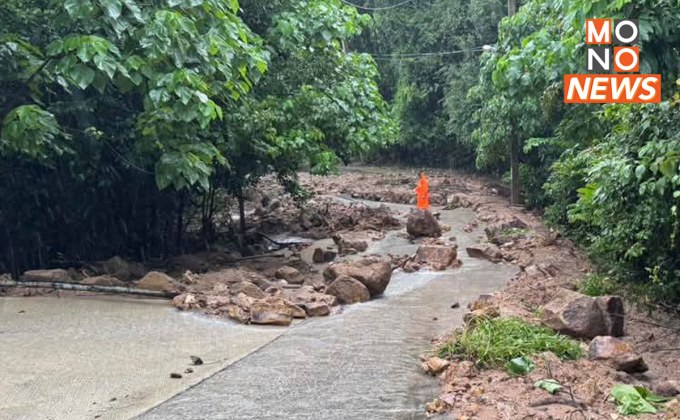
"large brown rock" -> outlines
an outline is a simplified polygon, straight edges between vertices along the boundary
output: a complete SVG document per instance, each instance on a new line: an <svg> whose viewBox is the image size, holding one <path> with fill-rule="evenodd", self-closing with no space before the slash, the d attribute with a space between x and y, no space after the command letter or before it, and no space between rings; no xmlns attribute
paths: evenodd
<svg viewBox="0 0 680 420"><path fill-rule="evenodd" d="M641 355L637 354L630 343L624 341L610 336L597 336L591 341L588 351L588 357L590 360L603 361L617 370L632 373L639 373L647 371L648 368Z"/></svg>
<svg viewBox="0 0 680 420"><path fill-rule="evenodd" d="M289 300L296 305L304 309L308 316L324 316L330 314L331 308L332 306L337 305L337 298L333 295L317 292L313 286L303 286L298 289L283 289L283 297Z"/></svg>
<svg viewBox="0 0 680 420"><path fill-rule="evenodd" d="M153 271L144 276L137 284L137 287L141 289L165 292L171 292L179 290L179 286L173 278L164 273Z"/></svg>
<svg viewBox="0 0 680 420"><path fill-rule="evenodd" d="M283 266L276 270L275 274L275 278L284 280L291 284L301 284L304 282L304 278L298 269L288 266Z"/></svg>
<svg viewBox="0 0 680 420"><path fill-rule="evenodd" d="M479 258L488 260L494 262L500 262L502 259L502 254L499 248L495 245L488 243L481 244L475 244L470 246L466 248L466 251L469 256L473 258Z"/></svg>
<svg viewBox="0 0 680 420"><path fill-rule="evenodd" d="M438 237L442 235L442 230L438 222L434 216L430 211L415 209L409 215L407 221L407 233L416 238L421 237Z"/></svg>
<svg viewBox="0 0 680 420"><path fill-rule="evenodd" d="M23 281L34 281L38 282L42 281L49 282L73 282L75 281L71 276L68 271L61 269L46 269L42 270L31 270L24 272L20 279Z"/></svg>
<svg viewBox="0 0 680 420"><path fill-rule="evenodd" d="M542 323L558 332L579 338L593 338L597 336L612 336L617 337L623 335L624 319L623 301L619 296L591 297L562 288L550 302L542 307L541 312Z"/></svg>
<svg viewBox="0 0 680 420"><path fill-rule="evenodd" d="M246 281L241 282L236 284L232 286L230 290L233 295L239 295L237 294L242 293L248 296L257 299L264 298L266 293L256 285L250 282Z"/></svg>
<svg viewBox="0 0 680 420"><path fill-rule="evenodd" d="M419 261L427 263L433 270L444 270L456 262L457 252L457 246L433 245L421 245L417 251L416 256Z"/></svg>
<svg viewBox="0 0 680 420"><path fill-rule="evenodd" d="M339 276L330 284L326 290L327 294L335 296L342 304L351 304L365 302L371 299L369 291L363 283L349 276Z"/></svg>
<svg viewBox="0 0 680 420"><path fill-rule="evenodd" d="M290 324L293 318L305 318L306 314L304 310L285 299L276 296L273 296L258 300L251 305L250 310L250 322L256 324L281 325L286 326Z"/></svg>
<svg viewBox="0 0 680 420"><path fill-rule="evenodd" d="M349 276L363 283L369 291L371 298L382 294L391 280L392 271L390 262L375 258L367 258L360 260L332 264L324 270L323 275L326 281L330 282L341 276Z"/></svg>
<svg viewBox="0 0 680 420"><path fill-rule="evenodd" d="M360 252L365 252L368 248L368 242L365 238L356 236L348 235L343 235L337 234L333 236L333 240L338 248L338 251L340 255L354 254Z"/></svg>

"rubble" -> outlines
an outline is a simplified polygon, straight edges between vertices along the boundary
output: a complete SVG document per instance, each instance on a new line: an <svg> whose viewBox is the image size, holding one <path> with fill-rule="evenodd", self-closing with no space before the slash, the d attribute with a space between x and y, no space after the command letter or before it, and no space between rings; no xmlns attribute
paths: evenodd
<svg viewBox="0 0 680 420"><path fill-rule="evenodd" d="M496 245L488 243L478 244L472 245L466 248L466 251L469 256L473 258L479 258L488 260L496 263L502 261L503 255L500 250Z"/></svg>

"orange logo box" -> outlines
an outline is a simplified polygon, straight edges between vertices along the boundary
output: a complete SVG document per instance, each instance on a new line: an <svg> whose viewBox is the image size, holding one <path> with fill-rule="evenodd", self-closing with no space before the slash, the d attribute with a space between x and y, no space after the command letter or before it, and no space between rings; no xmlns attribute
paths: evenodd
<svg viewBox="0 0 680 420"><path fill-rule="evenodd" d="M569 74L564 76L564 103L659 103L661 99L661 74Z"/></svg>
<svg viewBox="0 0 680 420"><path fill-rule="evenodd" d="M586 19L586 44L590 45L599 44L612 44L612 19Z"/></svg>
<svg viewBox="0 0 680 420"><path fill-rule="evenodd" d="M621 72L639 72L639 55L640 57L639 47L631 46L627 46L623 47L614 47L614 71L618 73Z"/></svg>

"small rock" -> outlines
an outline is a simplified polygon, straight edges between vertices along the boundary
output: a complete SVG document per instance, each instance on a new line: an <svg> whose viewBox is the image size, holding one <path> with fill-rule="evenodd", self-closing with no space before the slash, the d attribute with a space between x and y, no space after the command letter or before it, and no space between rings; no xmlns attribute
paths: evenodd
<svg viewBox="0 0 680 420"><path fill-rule="evenodd" d="M185 369L184 373L187 374L193 373L195 371L191 368L186 368L188 369Z"/></svg>
<svg viewBox="0 0 680 420"><path fill-rule="evenodd" d="M46 269L44 270L31 270L24 272L20 279L23 281L34 281L38 282L42 281L49 282L74 282L74 280L66 270L60 269Z"/></svg>
<svg viewBox="0 0 680 420"><path fill-rule="evenodd" d="M202 359L200 357L196 356L190 356L190 358L192 362L193 365L201 365L204 363Z"/></svg>
<svg viewBox="0 0 680 420"><path fill-rule="evenodd" d="M342 275L336 278L326 289L326 293L337 297L340 302L344 304L351 304L365 302L370 300L370 292L363 283L351 277Z"/></svg>
<svg viewBox="0 0 680 420"><path fill-rule="evenodd" d="M443 371L450 365L450 361L434 356L429 358L421 364L422 369L427 373L435 376Z"/></svg>
<svg viewBox="0 0 680 420"><path fill-rule="evenodd" d="M206 307L211 310L214 310L228 305L231 303L231 299L227 296L215 295L211 295L206 297Z"/></svg>
<svg viewBox="0 0 680 420"><path fill-rule="evenodd" d="M437 399L427 403L425 407L426 413L431 414L436 414L441 413L446 410L446 405L441 399L437 398Z"/></svg>
<svg viewBox="0 0 680 420"><path fill-rule="evenodd" d="M680 394L680 381L672 380L666 380L664 381L660 381L655 383L652 387L653 392L659 395L667 397L672 397Z"/></svg>
<svg viewBox="0 0 680 420"><path fill-rule="evenodd" d="M473 258L479 258L488 260L496 263L501 261L503 256L500 250L496 245L488 243L489 244L477 244L467 247L466 251L468 255Z"/></svg>
<svg viewBox="0 0 680 420"><path fill-rule="evenodd" d="M456 309L460 307L460 303L459 302L455 302L455 303L451 305L452 310L453 309Z"/></svg>
<svg viewBox="0 0 680 420"><path fill-rule="evenodd" d="M589 348L588 359L596 361L604 361L615 369L621 371L632 373L639 373L647 371L648 367L641 356L635 352L631 344L610 336L597 336L590 343Z"/></svg>
<svg viewBox="0 0 680 420"><path fill-rule="evenodd" d="M178 285L173 278L164 273L153 271L144 276L137 284L137 287L141 289L165 292L171 292L176 291L179 289Z"/></svg>
<svg viewBox="0 0 680 420"><path fill-rule="evenodd" d="M170 377L174 379L181 379L182 377L182 375L178 373L174 373L174 372L170 374Z"/></svg>
<svg viewBox="0 0 680 420"><path fill-rule="evenodd" d="M275 274L275 278L285 280L291 284L300 284L304 283L304 279L302 275L298 269L288 266L283 266L276 270Z"/></svg>
<svg viewBox="0 0 680 420"><path fill-rule="evenodd" d="M500 310L498 306L494 305L490 305L472 311L464 315L464 322L469 325L476 323L478 320L487 319L491 319L496 318L500 316Z"/></svg>
<svg viewBox="0 0 680 420"><path fill-rule="evenodd" d="M325 316L329 315L331 311L330 306L324 303L320 302L310 302L299 305L306 311L307 316L312 317Z"/></svg>
<svg viewBox="0 0 680 420"><path fill-rule="evenodd" d="M194 294L188 293L182 293L182 294L175 296L172 301L172 305L178 309L187 311L196 309L200 308L200 302Z"/></svg>

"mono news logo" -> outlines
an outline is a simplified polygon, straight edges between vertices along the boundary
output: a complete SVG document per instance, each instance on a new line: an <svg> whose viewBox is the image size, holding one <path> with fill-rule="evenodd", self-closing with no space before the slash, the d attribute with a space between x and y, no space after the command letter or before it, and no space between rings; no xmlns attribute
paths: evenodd
<svg viewBox="0 0 680 420"><path fill-rule="evenodd" d="M661 99L661 76L657 74L638 74L640 65L639 28L638 21L630 19L586 19L586 70L591 74L564 74L564 103L658 103Z"/></svg>

